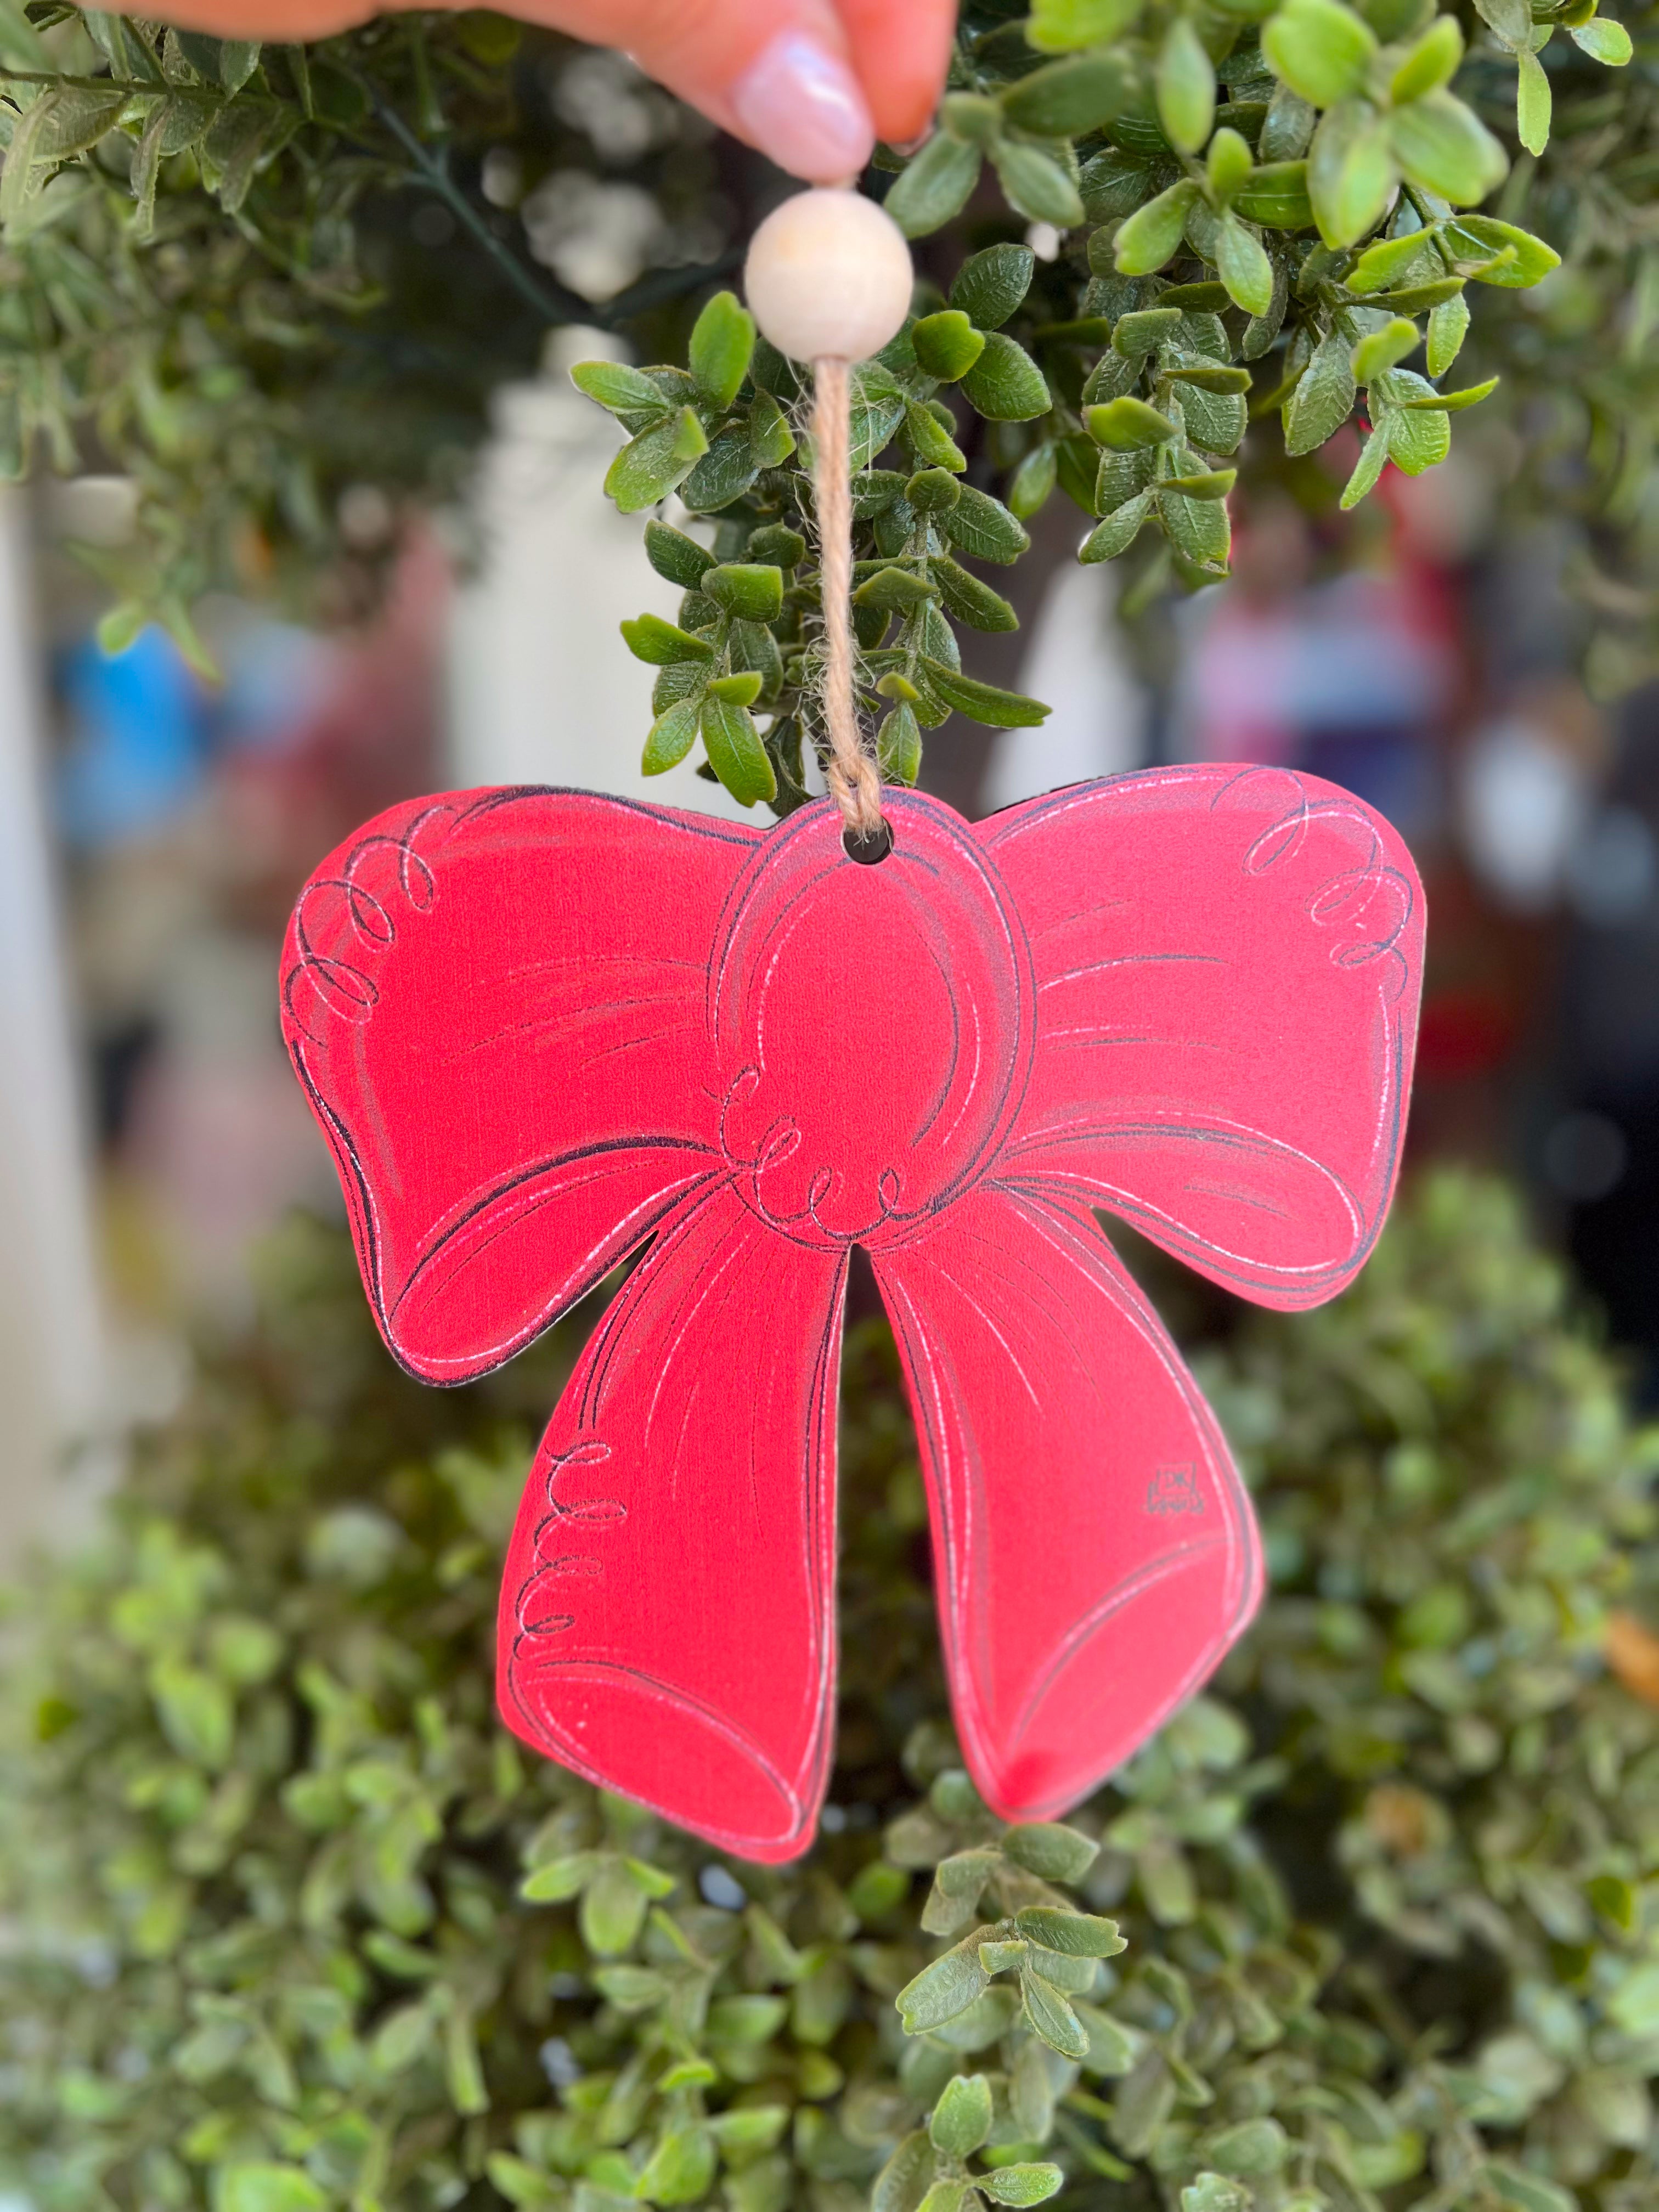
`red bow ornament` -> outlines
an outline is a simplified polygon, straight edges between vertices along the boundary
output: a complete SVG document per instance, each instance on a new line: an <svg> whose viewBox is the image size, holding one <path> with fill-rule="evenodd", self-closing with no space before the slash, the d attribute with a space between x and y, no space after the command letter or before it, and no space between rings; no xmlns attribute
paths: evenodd
<svg viewBox="0 0 1659 2212"><path fill-rule="evenodd" d="M1200 766L1075 786L973 824L920 794L884 793L894 849L876 866L849 860L828 801L763 831L582 793L530 789L453 794L386 812L324 863L298 901L282 964L283 1027L294 1064L337 1164L367 1291L393 1355L427 1382L463 1383L509 1358L649 1238L556 1405L533 1464L505 1566L497 1650L501 1711L530 1746L739 1855L780 1861L810 1842L829 1773L834 1711L836 1404L843 1295L853 1246L867 1252L902 1354L928 1486L942 1636L963 1755L987 1802L1011 1820L1054 1816L1090 1792L1205 1678L1251 1615L1262 1576L1252 1511L1215 1420L1167 1334L1101 1233L1091 1209L1107 1207L1204 1275L1264 1305L1313 1306L1352 1279L1380 1230L1400 1162L1419 1001L1424 902L1412 861L1391 829L1340 789L1279 770Z"/></svg>

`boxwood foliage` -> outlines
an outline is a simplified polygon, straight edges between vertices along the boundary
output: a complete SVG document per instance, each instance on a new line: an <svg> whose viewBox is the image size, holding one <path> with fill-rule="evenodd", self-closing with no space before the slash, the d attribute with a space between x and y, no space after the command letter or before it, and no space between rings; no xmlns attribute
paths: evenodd
<svg viewBox="0 0 1659 2212"><path fill-rule="evenodd" d="M920 1480L890 1340L878 1322L854 1329L847 1354L840 1758L820 1842L793 1867L748 1868L521 1753L492 1715L489 1646L500 1555L531 1444L525 1417L557 1383L570 1335L468 1393L425 1394L398 1376L372 1334L343 1239L301 1224L275 1251L263 1320L246 1342L207 1361L187 1411L141 1445L100 1550L41 1573L15 1604L3 1692L4 1950L0 1953L0 2170L39 2212L289 2212L510 2204L543 2212L710 2204L725 2212L964 2212L1059 2200L1130 2212L1646 2212L1659 2197L1651 2079L1659 2069L1659 1650L1651 1432L1632 1428L1610 1365L1501 1188L1443 1176L1403 1210L1358 1286L1318 1315L1249 1317L1197 1355L1259 1496L1274 1564L1273 1595L1232 1668L1066 1824L1006 1828L986 1812L957 1763L936 1662Z"/></svg>

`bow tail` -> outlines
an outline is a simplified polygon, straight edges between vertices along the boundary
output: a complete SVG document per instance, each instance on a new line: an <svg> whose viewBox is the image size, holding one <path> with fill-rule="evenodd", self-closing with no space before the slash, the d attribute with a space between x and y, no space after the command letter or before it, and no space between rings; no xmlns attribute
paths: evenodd
<svg viewBox="0 0 1659 2212"><path fill-rule="evenodd" d="M833 1717L836 1423L846 1259L791 1243L761 1222L726 1182L683 1200L605 1316L557 1405L532 1470L505 1567L498 1636L499 1702L509 1727L539 1752L745 1857L787 1860L809 1843L827 1779Z"/></svg>
<svg viewBox="0 0 1659 2212"><path fill-rule="evenodd" d="M980 1792L1003 1818L1042 1820L1066 1811L1123 1761L1211 1672L1254 1611L1262 1576L1254 1515L1219 1431L1172 1342L1081 1204L1035 1188L988 1183L957 1203L927 1237L877 1256L875 1269L901 1351L928 1483L943 1639L963 1753Z"/></svg>

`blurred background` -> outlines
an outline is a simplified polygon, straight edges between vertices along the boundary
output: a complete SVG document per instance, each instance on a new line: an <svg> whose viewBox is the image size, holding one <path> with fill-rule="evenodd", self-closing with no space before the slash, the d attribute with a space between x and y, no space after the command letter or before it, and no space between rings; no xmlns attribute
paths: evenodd
<svg viewBox="0 0 1659 2212"><path fill-rule="evenodd" d="M604 311L631 286L691 297L731 271L750 226L785 184L605 56L565 51L540 64L541 155L483 144L462 179L470 205L595 317L595 328L506 317L497 374L447 464L441 496L415 501L337 469L326 482L328 549L297 590L245 560L246 588L202 599L189 654L159 625L99 641L106 583L140 528L136 487L118 468L39 481L0 505L0 1558L76 1527L116 1469L129 1425L167 1412L185 1382L187 1329L234 1327L251 1303L250 1254L288 1206L337 1207L332 1174L278 1043L275 959L289 903L314 863L367 815L422 790L514 781L568 783L718 811L733 803L687 766L647 785L638 771L651 680L617 635L623 617L678 604L599 489L618 432L569 386L568 365L599 352L632 358ZM1120 570L1075 565L1085 519L1060 496L1032 520L1033 552L1006 577L1022 629L982 641L973 672L1050 702L1044 728L996 733L954 721L929 741L921 783L973 815L1066 781L1178 759L1283 762L1348 786L1398 824L1427 883L1432 927L1411 1151L1505 1169L1523 1182L1544 1231L1570 1250L1649 1401L1659 1396L1659 678L1607 647L1579 526L1516 495L1549 425L1498 410L1462 418L1451 460L1415 481L1393 474L1356 514L1337 514L1354 434L1291 467L1254 430L1238 505L1234 581L1196 597L1120 608ZM386 258L419 256L442 303L472 284L490 314L489 269L441 191L387 192L366 231ZM1017 221L970 212L963 233L926 244L942 268ZM1573 302L1551 279L1528 309L1542 330ZM1651 471L1633 495L1651 520Z"/></svg>

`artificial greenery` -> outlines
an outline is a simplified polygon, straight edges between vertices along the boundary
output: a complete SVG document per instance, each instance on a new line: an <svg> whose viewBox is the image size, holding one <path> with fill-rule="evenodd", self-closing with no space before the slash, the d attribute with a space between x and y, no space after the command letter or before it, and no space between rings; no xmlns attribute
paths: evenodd
<svg viewBox="0 0 1659 2212"><path fill-rule="evenodd" d="M3 1698L0 2172L40 2212L311 2212L497 2204L558 2212L709 2203L726 2212L970 2212L1043 2200L1114 2212L1647 2212L1659 2191L1659 1947L1651 1870L1659 1856L1659 1548L1651 1490L1659 1438L1631 1427L1612 1368L1501 1188L1444 1176L1403 1208L1355 1289L1313 1316L1201 1314L1198 1364L1257 1491L1274 1575L1262 1617L1223 1676L1066 1824L1005 1828L985 1812L956 1761L921 1559L926 1511L890 1340L878 1322L854 1327L845 1366L840 1753L820 1842L792 1867L744 1866L523 1753L492 1715L490 1644L499 1560L540 1409L570 1361L573 1331L466 1393L428 1394L400 1377L373 1334L343 1237L298 1226L276 1251L264 1319L246 1343L208 1361L187 1412L142 1444L100 1553L41 1576L14 1608Z"/></svg>
<svg viewBox="0 0 1659 2212"><path fill-rule="evenodd" d="M1492 395L1497 378L1443 389L1472 323L1468 287L1529 289L1560 265L1556 249L1511 221L1472 210L1505 180L1509 159L1486 125L1449 88L1466 52L1460 21L1424 0L1040 0L1028 18L969 0L937 133L896 175L884 204L910 235L934 233L968 207L988 160L1012 209L1055 234L1051 259L1011 241L970 256L943 298L922 289L906 329L855 377L857 640L884 775L913 783L926 730L958 712L994 727L1041 722L1045 706L963 676L955 625L995 632L1017 626L1014 607L959 557L1012 562L1030 543L1023 524L1060 489L1096 520L1079 552L1085 563L1124 556L1149 526L1164 540L1138 595L1170 572L1190 589L1226 576L1231 538L1228 501L1250 415L1281 414L1287 453L1310 455L1346 427L1362 395L1368 430L1340 500L1348 508L1376 486L1386 463L1417 476L1449 453L1452 416ZM804 800L803 735L819 744L815 672L819 580L810 565L810 454L789 430L804 398L801 376L756 337L733 295L711 300L691 334L690 371L590 364L576 380L630 433L607 486L625 512L655 505L676 490L690 513L720 518L713 557L660 526L647 540L654 565L688 591L678 628L647 621L626 633L639 657L661 664L645 772L675 765L702 735L708 769L740 800L786 811ZM1521 55L1522 137L1534 153L1548 142L1547 106L1528 91L1557 20L1601 63L1628 63L1629 35L1576 4L1521 31L1493 0L1492 37ZM973 416L1006 477L1006 502L964 481Z"/></svg>
<svg viewBox="0 0 1659 2212"><path fill-rule="evenodd" d="M1085 558L1109 559L1141 538L1127 605L1226 573L1233 476L1274 465L1249 418L1280 415L1291 456L1313 456L1363 408L1366 443L1341 464L1353 501L1392 463L1417 471L1446 453L1453 414L1487 393L1525 437L1524 495L1583 519L1576 581L1596 624L1600 689L1631 683L1650 665L1659 531L1644 491L1656 416L1655 88L1650 10L1631 15L1638 41L1581 0L1488 0L1479 16L1425 0L969 0L938 133L908 164L884 152L872 185L918 236L953 220L945 292L922 285L915 324L860 379L860 634L887 775L914 779L924 732L953 712L993 722L1042 719L1039 705L961 676L956 629L1006 629L1012 605L972 563L1016 559L1029 518L1059 489L1091 518ZM533 371L545 332L562 322L604 322L647 358L683 358L690 308L715 294L768 188L674 103L569 45L484 14L397 16L310 48L221 41L45 0L0 6L0 465L118 468L138 486L139 529L130 544L81 549L112 590L107 645L159 617L199 661L190 605L208 586L375 565L396 530L365 544L356 483L422 502L456 501L500 381ZM586 385L634 434L612 488L635 510L673 490L717 522L717 565L776 570L750 613L693 588L685 646L653 631L643 642L668 664L647 765L661 769L696 741L738 797L797 804L814 721L815 586L797 377L763 348L747 362L741 313L718 295L698 326L702 369L610 370ZM561 225L617 197L657 226L646 275L617 295L559 277ZM681 580L701 556L659 537L657 553ZM1325 471L1303 468L1297 496L1322 499ZM1048 226L1044 261L1021 241L1030 222ZM1003 198L971 195L988 161Z"/></svg>

